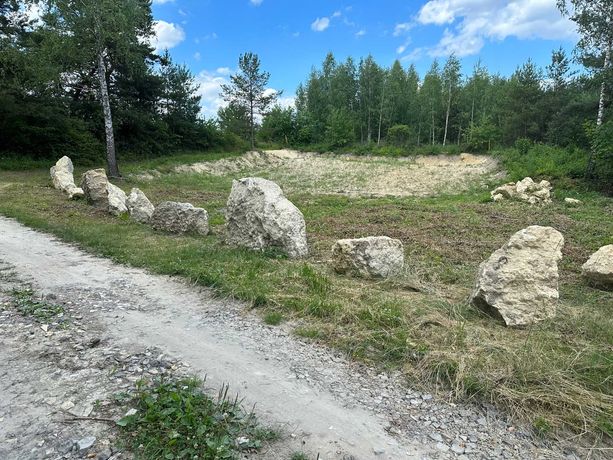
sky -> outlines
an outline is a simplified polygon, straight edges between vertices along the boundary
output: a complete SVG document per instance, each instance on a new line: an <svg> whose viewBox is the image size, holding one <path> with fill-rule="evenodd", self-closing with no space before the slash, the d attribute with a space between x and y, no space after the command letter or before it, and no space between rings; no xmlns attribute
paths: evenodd
<svg viewBox="0 0 613 460"><path fill-rule="evenodd" d="M202 98L203 116L213 117L223 102L219 95L220 85L228 81L229 75L235 72L239 55L248 51L258 54L264 70L271 73L269 88L283 93L280 99L282 105L292 105L297 85L306 80L311 69L320 66L327 53L331 51L339 61L351 56L357 60L371 54L380 65L388 67L397 59L406 67L413 63L422 77L435 58L443 62L452 52L461 59L464 73L470 73L478 59L493 73L509 75L529 58L542 68L549 63L552 50L562 47L571 54L578 39L574 24L560 14L556 7L556 0L322 0L153 0L156 38L154 45L159 50L168 49L175 62L187 65L196 76Z"/></svg>

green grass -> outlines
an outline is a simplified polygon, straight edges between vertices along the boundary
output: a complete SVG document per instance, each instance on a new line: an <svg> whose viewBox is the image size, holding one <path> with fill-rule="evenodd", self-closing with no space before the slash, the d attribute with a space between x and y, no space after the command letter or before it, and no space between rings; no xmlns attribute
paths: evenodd
<svg viewBox="0 0 613 460"><path fill-rule="evenodd" d="M519 202L491 203L485 190L427 198L354 198L296 193L289 198L305 213L311 254L306 261L289 260L274 252L258 253L226 247L220 237L223 230L223 211L233 178L171 173L150 181L124 180L119 183L125 190L138 185L155 204L165 200L188 201L209 211L213 234L205 238L165 235L128 220L116 219L81 202L71 202L49 186L47 171L0 172L0 212L119 262L166 274L179 275L215 289L219 294L244 300L259 310L267 322L282 320L296 325L295 333L300 337L325 343L371 365L401 370L412 385L438 388L458 398L476 398L493 402L537 427L550 427L548 434L567 428L597 436L610 436L613 413L613 293L590 288L581 277L580 267L599 246L613 243L613 200L594 193L561 187L554 179L555 203L545 207L533 207ZM518 230L536 224L553 226L564 234L566 243L560 269L560 302L557 318L524 330L508 329L466 304L479 264ZM406 273L398 279L384 282L363 281L335 275L326 263L335 239L382 234L401 239L405 243ZM581 207L567 207L562 198L570 195L585 202ZM124 171L136 171L151 164L123 165Z"/></svg>
<svg viewBox="0 0 613 460"><path fill-rule="evenodd" d="M62 306L49 303L41 299L35 299L34 292L30 289L22 289L18 290L12 290L11 295L15 308L23 315L32 318L41 323L52 323L64 324L65 320L63 317L65 312Z"/></svg>
<svg viewBox="0 0 613 460"><path fill-rule="evenodd" d="M182 379L184 380L159 381L153 384L138 383L136 395L129 405L137 412L118 421L122 441L135 455L135 459L164 459L173 460L198 458L207 460L238 459L241 454L258 450L264 441L275 440L278 435L273 431L261 428L253 414L244 412L237 397L230 399L227 386L221 389L216 401L202 392L202 383L195 379Z"/></svg>

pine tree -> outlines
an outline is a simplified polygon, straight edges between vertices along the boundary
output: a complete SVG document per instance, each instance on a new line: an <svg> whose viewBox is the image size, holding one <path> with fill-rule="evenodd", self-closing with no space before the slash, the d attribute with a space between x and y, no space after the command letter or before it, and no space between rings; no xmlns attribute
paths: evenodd
<svg viewBox="0 0 613 460"><path fill-rule="evenodd" d="M222 85L222 94L225 101L243 107L248 111L249 115L250 136L251 148L255 148L255 117L258 115L263 115L269 107L275 103L280 93L274 92L266 91L270 76L268 72L260 70L261 63L259 57L253 53L249 52L239 56L239 73L230 77L232 83L228 85Z"/></svg>

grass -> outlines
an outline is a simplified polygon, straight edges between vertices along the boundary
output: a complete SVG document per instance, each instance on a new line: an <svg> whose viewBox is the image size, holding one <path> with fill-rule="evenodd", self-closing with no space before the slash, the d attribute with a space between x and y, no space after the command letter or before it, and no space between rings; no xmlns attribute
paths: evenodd
<svg viewBox="0 0 613 460"><path fill-rule="evenodd" d="M168 174L150 181L126 180L119 184L125 189L138 185L155 204L165 200L188 201L209 211L213 234L204 238L168 236L127 220L116 219L81 202L70 202L49 186L47 171L0 172L0 212L117 261L165 274L179 275L215 289L219 294L247 301L269 322L287 321L301 338L323 342L374 366L402 370L412 385L435 387L458 399L475 398L492 402L549 434L564 433L563 429L603 438L612 437L613 401L613 293L590 288L581 277L580 266L602 245L613 243L613 200L594 193L557 187L553 205L537 208L521 203L492 203L486 190L426 198L352 198L341 196L318 196L300 192L289 197L304 212L312 255L305 261L288 260L277 253L255 253L222 245L223 208L231 187L231 177ZM560 269L560 301L557 318L526 329L508 329L467 304L478 265L518 230L534 224L553 226L564 234L566 243ZM407 272L398 279L382 282L351 279L334 274L325 263L335 239L385 234L405 242ZM585 204L574 208L564 205L565 195L581 199ZM138 171L145 164L123 165L124 171Z"/></svg>
<svg viewBox="0 0 613 460"><path fill-rule="evenodd" d="M64 324L65 321L63 317L65 312L62 306L49 303L39 299L35 299L34 292L30 289L22 289L18 290L12 290L11 295L15 308L24 316L30 317L41 323L49 323Z"/></svg>
<svg viewBox="0 0 613 460"><path fill-rule="evenodd" d="M216 400L210 398L202 390L202 382L195 379L184 379L180 380L161 380L152 384L139 382L135 396L130 403L136 412L121 419L117 423L123 443L134 453L136 459L164 459L173 460L198 458L215 460L230 459L238 459L241 453L256 451L262 446L262 442L276 439L277 434L273 431L261 428L253 414L245 412L241 407L238 398L229 398L228 386L221 389Z"/></svg>

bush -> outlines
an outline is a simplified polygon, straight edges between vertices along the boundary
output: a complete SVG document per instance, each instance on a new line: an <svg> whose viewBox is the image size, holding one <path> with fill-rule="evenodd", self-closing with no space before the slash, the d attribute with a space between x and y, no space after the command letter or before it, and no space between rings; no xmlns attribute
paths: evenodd
<svg viewBox="0 0 613 460"><path fill-rule="evenodd" d="M531 140L527 138L518 138L515 142L515 147L521 156L522 155L527 155L529 152L532 146L533 145Z"/></svg>
<svg viewBox="0 0 613 460"><path fill-rule="evenodd" d="M587 153L581 149L571 148L565 149L536 143L527 153L516 148L496 152L495 154L502 162L511 180L516 181L528 177L551 180L563 181L574 180L583 178L587 163Z"/></svg>
<svg viewBox="0 0 613 460"><path fill-rule="evenodd" d="M350 115L346 111L339 109L334 109L328 119L328 127L326 131L326 143L333 149L347 146L347 145L351 144L354 138L353 121Z"/></svg>
<svg viewBox="0 0 613 460"><path fill-rule="evenodd" d="M394 125L388 129L387 136L387 141L391 144L397 146L407 146L413 137L413 130L407 125Z"/></svg>

